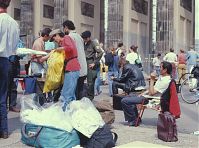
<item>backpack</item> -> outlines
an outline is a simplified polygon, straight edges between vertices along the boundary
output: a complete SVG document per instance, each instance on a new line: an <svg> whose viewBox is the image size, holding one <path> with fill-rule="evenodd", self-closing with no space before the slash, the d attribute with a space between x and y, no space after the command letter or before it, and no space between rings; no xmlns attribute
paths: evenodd
<svg viewBox="0 0 199 148"><path fill-rule="evenodd" d="M81 146L84 146L86 148L110 148L114 147L116 142L118 138L118 135L115 133L112 133L109 126L106 123L103 127L99 128L95 131L91 137L92 138L88 138L81 134L79 135L80 139ZM112 135L114 134L114 136Z"/></svg>
<svg viewBox="0 0 199 148"><path fill-rule="evenodd" d="M112 53L108 53L104 56L105 58L105 65L110 66L113 64L114 60L114 55L113 57Z"/></svg>
<svg viewBox="0 0 199 148"><path fill-rule="evenodd" d="M165 113L160 113L158 117L157 128L157 132L158 138L166 142L173 142L178 141L177 132L176 120L174 116L169 112L163 112Z"/></svg>

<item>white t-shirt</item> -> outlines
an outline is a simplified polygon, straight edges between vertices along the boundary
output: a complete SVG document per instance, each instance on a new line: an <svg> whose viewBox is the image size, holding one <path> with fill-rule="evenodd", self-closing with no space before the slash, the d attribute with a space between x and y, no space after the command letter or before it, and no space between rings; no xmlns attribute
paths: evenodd
<svg viewBox="0 0 199 148"><path fill-rule="evenodd" d="M175 53L171 52L167 53L164 57L163 60L168 62L173 63L177 62L177 55Z"/></svg>
<svg viewBox="0 0 199 148"><path fill-rule="evenodd" d="M139 58L141 62L141 57L139 56L140 55L134 52L130 52L132 53L128 53L126 57L126 60L129 61L130 64L135 64L135 60Z"/></svg>
<svg viewBox="0 0 199 148"><path fill-rule="evenodd" d="M163 76L165 77L160 76L154 86L154 89L160 93L162 94L168 87L171 80L171 77L169 76Z"/></svg>
<svg viewBox="0 0 199 148"><path fill-rule="evenodd" d="M159 58L158 60L158 57L155 57L153 60L153 65L156 66L160 66L161 62Z"/></svg>

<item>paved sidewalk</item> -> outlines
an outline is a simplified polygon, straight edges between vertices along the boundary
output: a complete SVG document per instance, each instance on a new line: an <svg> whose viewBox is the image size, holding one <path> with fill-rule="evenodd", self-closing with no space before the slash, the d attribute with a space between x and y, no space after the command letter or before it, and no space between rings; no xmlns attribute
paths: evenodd
<svg viewBox="0 0 199 148"><path fill-rule="evenodd" d="M178 133L178 138L180 139L176 142L166 142L162 141L157 138L156 123L157 119L152 118L151 120L150 117L146 118L148 114L149 113L145 113L144 116L143 123L138 127L130 127L126 125L125 126L123 112L121 111L115 111L116 117L112 130L118 134L118 137L117 146L125 144L136 141L141 141L149 143L158 144L171 147L184 148L198 148L199 146L199 136L197 136L190 134ZM21 136L20 131L22 124L20 121L19 117L19 113L8 112L9 124L9 130L11 134L10 134L9 138L4 140L0 138L0 148L28 148L28 146L22 144L20 140ZM108 97L108 93L107 86L103 86L103 93L99 96L96 97L95 100L102 99L109 100L111 103L112 99L112 98ZM158 114L158 113L154 111L154 114ZM151 122L148 121L150 120Z"/></svg>

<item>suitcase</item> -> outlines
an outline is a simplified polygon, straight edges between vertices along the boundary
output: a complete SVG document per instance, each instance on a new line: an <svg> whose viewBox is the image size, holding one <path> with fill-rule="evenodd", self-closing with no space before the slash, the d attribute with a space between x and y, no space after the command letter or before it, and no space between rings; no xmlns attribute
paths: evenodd
<svg viewBox="0 0 199 148"><path fill-rule="evenodd" d="M113 109L116 110L123 110L122 107L121 100L125 97L127 96L124 94L116 94L114 95L113 96Z"/></svg>

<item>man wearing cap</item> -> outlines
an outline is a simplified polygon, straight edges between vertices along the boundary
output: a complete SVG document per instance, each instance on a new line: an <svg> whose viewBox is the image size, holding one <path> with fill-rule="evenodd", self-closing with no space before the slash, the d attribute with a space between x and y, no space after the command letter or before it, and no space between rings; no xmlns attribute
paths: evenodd
<svg viewBox="0 0 199 148"><path fill-rule="evenodd" d="M76 91L77 81L79 77L80 64L79 64L78 60L77 56L78 57L77 49L75 43L71 37L67 35L63 35L65 34L59 29L55 29L50 33L50 37L51 37L50 41L54 41L53 40L60 46L54 50L59 52L64 50L66 54L65 55L65 69L64 67L65 73L64 78L64 82L61 93L60 99L63 103L63 109L65 112L66 107L71 101L76 100L75 91Z"/></svg>
<svg viewBox="0 0 199 148"><path fill-rule="evenodd" d="M84 50L86 55L87 67L88 72L87 77L88 90L87 94L89 99L93 100L94 98L94 88L95 80L97 76L97 69L100 65L100 60L103 54L103 52L100 47L98 43L91 40L91 33L90 31L86 31L82 33L82 37L84 41Z"/></svg>
<svg viewBox="0 0 199 148"><path fill-rule="evenodd" d="M75 27L73 22L69 20L66 20L63 24L65 34L70 36L74 41L76 45L77 49L78 56L78 60L80 64L80 76L77 82L76 95L76 96L78 100L82 98L83 96L83 90L84 82L86 78L87 74L87 65L86 58L84 50L84 43L82 37L75 31Z"/></svg>
<svg viewBox="0 0 199 148"><path fill-rule="evenodd" d="M11 17L7 14L7 9L9 5L11 0L0 0L0 138L7 139L8 137L8 128L7 117L6 100L8 85L9 62L9 61L8 57L14 54L19 40L19 27L16 21Z"/></svg>

